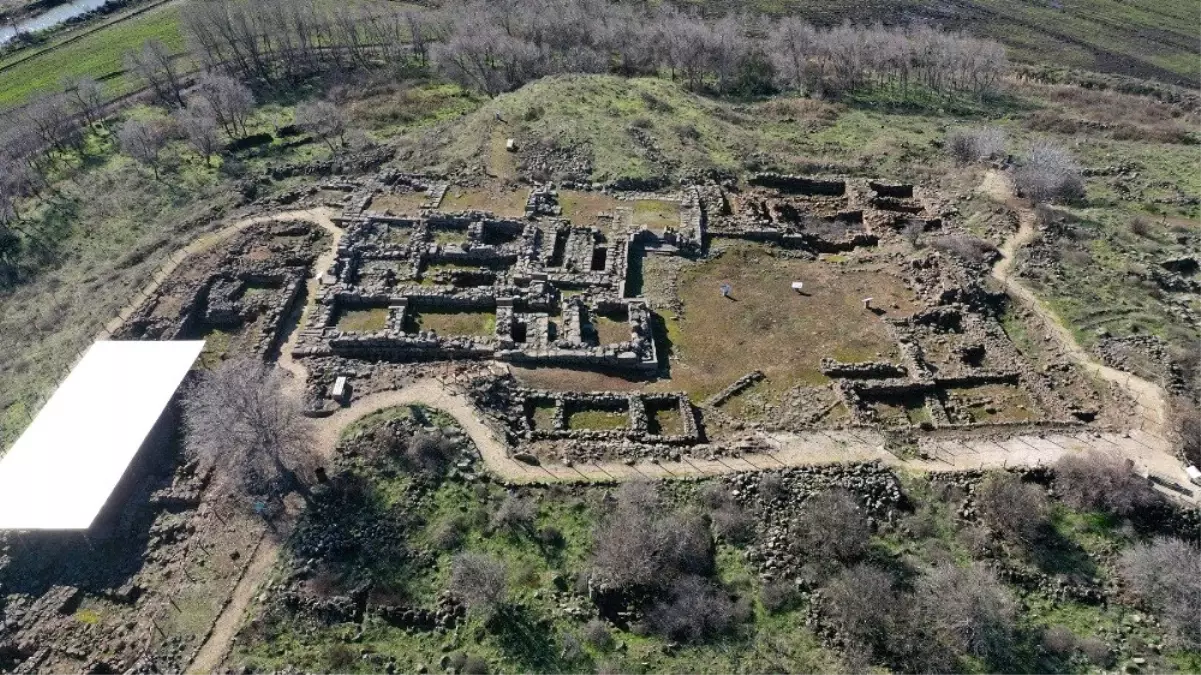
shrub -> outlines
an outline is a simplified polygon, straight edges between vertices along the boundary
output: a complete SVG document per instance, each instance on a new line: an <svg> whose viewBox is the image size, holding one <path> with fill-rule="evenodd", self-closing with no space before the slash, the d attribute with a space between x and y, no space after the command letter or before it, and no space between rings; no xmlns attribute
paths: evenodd
<svg viewBox="0 0 1201 675"><path fill-rule="evenodd" d="M975 503L985 521L991 528L1012 541L1028 544L1034 541L1047 522L1047 502L1045 494L1038 486L1023 483L1017 475L1005 472L990 474L975 490Z"/></svg>
<svg viewBox="0 0 1201 675"><path fill-rule="evenodd" d="M1025 160L1015 173L1015 184L1021 194L1036 202L1069 202L1081 199L1084 195L1084 186L1081 167L1067 150L1053 143L1046 141L1037 141L1031 144Z"/></svg>
<svg viewBox="0 0 1201 675"><path fill-rule="evenodd" d="M760 599L764 607L768 612L773 613L784 611L792 607L799 598L795 584L785 581L773 581L764 585L761 591Z"/></svg>
<svg viewBox="0 0 1201 675"><path fill-rule="evenodd" d="M461 553L453 559L449 587L453 594L460 598L468 609L490 615L504 602L508 591L507 568L503 562L486 555L475 553Z"/></svg>
<svg viewBox="0 0 1201 675"><path fill-rule="evenodd" d="M584 641L588 644L599 650L605 651L611 648L613 644L613 638L605 621L598 619L592 619L584 626L583 633Z"/></svg>
<svg viewBox="0 0 1201 675"><path fill-rule="evenodd" d="M952 564L939 565L922 576L915 585L915 605L918 624L928 631L932 640L944 646L949 653L964 654L995 661L1008 655L1014 647L1015 633L1015 606L1008 592L991 572L978 563L963 569Z"/></svg>
<svg viewBox="0 0 1201 675"><path fill-rule="evenodd" d="M324 658L326 664L331 672L346 672L350 666L354 664L357 659L357 655L348 645L338 643L330 646L325 649Z"/></svg>
<svg viewBox="0 0 1201 675"><path fill-rule="evenodd" d="M735 545L745 544L755 537L755 521L744 509L735 505L729 505L718 509L711 514L711 520L714 533L728 543Z"/></svg>
<svg viewBox="0 0 1201 675"><path fill-rule="evenodd" d="M656 603L648 613L647 620L653 630L666 638L683 642L700 642L706 638L724 633L734 624L737 611L734 603L727 594L703 579L695 576L684 576L673 583L667 600Z"/></svg>
<svg viewBox="0 0 1201 675"><path fill-rule="evenodd" d="M435 547L443 551L450 551L459 548L463 541L466 525L462 519L457 517L442 519L431 529L430 538Z"/></svg>
<svg viewBox="0 0 1201 675"><path fill-rule="evenodd" d="M758 490L760 497L764 502L769 504L785 496L786 491L782 477L778 474L765 472L760 474Z"/></svg>
<svg viewBox="0 0 1201 675"><path fill-rule="evenodd" d="M810 498L804 505L795 534L794 548L798 553L822 562L836 561L843 562L853 561L866 553L870 540L870 527L866 517L853 497L841 490L832 490Z"/></svg>
<svg viewBox="0 0 1201 675"><path fill-rule="evenodd" d="M715 563L714 556L714 545L708 528L702 518L694 514L673 514L656 525L658 544L660 552L660 572L661 578L671 577L677 574L686 574L707 576L713 572Z"/></svg>
<svg viewBox="0 0 1201 675"><path fill-rule="evenodd" d="M1182 397L1172 402L1172 415L1175 427L1180 437L1181 449L1188 462L1194 465L1201 466L1201 408Z"/></svg>
<svg viewBox="0 0 1201 675"><path fill-rule="evenodd" d="M536 515L536 507L532 502L515 495L509 494L491 518L491 525L494 530L515 534L524 531L531 531Z"/></svg>
<svg viewBox="0 0 1201 675"><path fill-rule="evenodd" d="M843 572L830 583L825 591L826 608L832 622L848 645L848 652L856 651L874 655L883 654L893 634L894 619L893 611L901 605L901 599L894 587L892 578L886 572L870 565L860 564Z"/></svg>
<svg viewBox="0 0 1201 675"><path fill-rule="evenodd" d="M1145 238L1149 237L1151 232L1151 224L1147 219L1140 215L1137 215L1132 218L1129 224L1130 231L1137 236Z"/></svg>
<svg viewBox="0 0 1201 675"><path fill-rule="evenodd" d="M456 453L455 446L451 440L439 432L430 433L426 432L421 432L414 435L410 440L405 451L405 458L409 465L416 470L431 474L443 472L453 459Z"/></svg>
<svg viewBox="0 0 1201 675"><path fill-rule="evenodd" d="M1177 539L1160 538L1150 543L1139 544L1124 552L1118 563L1119 573L1131 593L1158 614L1176 642L1186 649L1201 648L1201 625L1197 613L1201 603L1201 550L1196 546Z"/></svg>
<svg viewBox="0 0 1201 675"><path fill-rule="evenodd" d="M1109 668L1112 662L1112 655L1109 646L1101 639L1094 637L1080 639L1077 645L1080 650L1091 663L1102 668Z"/></svg>
<svg viewBox="0 0 1201 675"><path fill-rule="evenodd" d="M1079 455L1065 455L1057 462L1055 483L1056 491L1064 502L1077 509L1106 511L1122 516L1126 516L1143 507L1160 501L1159 497L1144 480L1133 473L1125 461L1094 451Z"/></svg>
<svg viewBox="0 0 1201 675"><path fill-rule="evenodd" d="M1049 653L1062 657L1069 657L1077 648L1077 637L1069 628L1057 625L1044 630L1042 637L1042 646Z"/></svg>
<svg viewBox="0 0 1201 675"><path fill-rule="evenodd" d="M1007 140L1005 132L998 127L983 127L971 129L958 129L948 134L945 147L958 164L968 164L980 161L998 158L1005 155Z"/></svg>
<svg viewBox="0 0 1201 675"><path fill-rule="evenodd" d="M729 492L725 485L719 482L713 482L703 485L698 491L698 496L702 504L711 509L718 509L730 503L731 499Z"/></svg>
<svg viewBox="0 0 1201 675"><path fill-rule="evenodd" d="M957 235L947 235L935 238L930 244L936 249L953 255L971 263L984 264L992 262L999 254L997 247L989 242L971 235L959 234Z"/></svg>

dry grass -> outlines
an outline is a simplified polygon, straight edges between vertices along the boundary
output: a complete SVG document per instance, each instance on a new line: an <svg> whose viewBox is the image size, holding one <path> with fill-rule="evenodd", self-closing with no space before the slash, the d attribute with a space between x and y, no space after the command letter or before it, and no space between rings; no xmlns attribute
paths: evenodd
<svg viewBox="0 0 1201 675"><path fill-rule="evenodd" d="M443 211L450 212L469 210L480 210L489 211L500 217L509 218L519 218L524 216L528 192L525 190L495 186L497 187L471 188L453 187L448 191L439 208Z"/></svg>
<svg viewBox="0 0 1201 675"><path fill-rule="evenodd" d="M426 202L427 196L425 192L406 191L404 192L395 192L383 193L375 195L370 203L369 208L374 211L389 211L393 214L414 216L418 214L421 206Z"/></svg>
<svg viewBox="0 0 1201 675"><path fill-rule="evenodd" d="M573 225L598 227L602 229L611 229L617 222L606 216L616 215L616 208L631 208L631 202L621 200L601 192L592 192L569 190L559 191L559 204L562 210L563 217L569 219Z"/></svg>
<svg viewBox="0 0 1201 675"><path fill-rule="evenodd" d="M614 430L627 428L628 423L628 413L624 411L593 409L584 408L580 409L569 409L567 420L567 428L573 430L577 429L600 430Z"/></svg>
<svg viewBox="0 0 1201 675"><path fill-rule="evenodd" d="M974 422L1020 422L1036 420L1039 416L1037 409L1029 394L1016 386L999 384L994 384L967 388L947 390L944 395L948 402L954 401L962 405L967 403L967 409Z"/></svg>
<svg viewBox="0 0 1201 675"><path fill-rule="evenodd" d="M677 203L663 200L638 200L633 203L633 224L654 231L661 232L667 227L678 227L680 222L680 208Z"/></svg>
<svg viewBox="0 0 1201 675"><path fill-rule="evenodd" d="M648 424L648 433L666 436L674 436L683 434L685 430L682 416L677 405L671 404L651 404L647 406Z"/></svg>
<svg viewBox="0 0 1201 675"><path fill-rule="evenodd" d="M748 245L735 247L716 260L685 270L680 280L680 294L685 308L677 329L667 322L674 355L680 360L672 363L670 388L687 390L695 401L705 399L753 369L763 370L769 381L763 385L775 393L799 384L820 384L826 380L818 369L821 357L831 357L846 361L895 360L900 354L881 316L863 309L862 298L873 297L875 307L886 308L888 316L904 316L915 310L913 294L899 279L882 272L845 270L827 263L774 258L764 247ZM791 281L804 280L807 296L790 291ZM718 290L724 281L733 285L732 299L723 298Z"/></svg>
<svg viewBox="0 0 1201 675"><path fill-rule="evenodd" d="M614 315L597 314L591 317L590 322L595 331L600 345L617 344L630 341L631 337L631 328L626 317Z"/></svg>
<svg viewBox="0 0 1201 675"><path fill-rule="evenodd" d="M453 336L471 336L490 337L494 335L496 330L496 315L494 311L455 311L421 310L414 314L410 313L413 318L413 325L419 330L434 331L440 335Z"/></svg>
<svg viewBox="0 0 1201 675"><path fill-rule="evenodd" d="M514 376L526 387L555 391L627 391L642 388L645 383L629 379L618 374L594 371L564 368L511 366L510 369Z"/></svg>
<svg viewBox="0 0 1201 675"><path fill-rule="evenodd" d="M375 332L384 330L387 326L387 322L390 310L386 306L367 309L352 309L340 311L335 324L338 330L349 332Z"/></svg>

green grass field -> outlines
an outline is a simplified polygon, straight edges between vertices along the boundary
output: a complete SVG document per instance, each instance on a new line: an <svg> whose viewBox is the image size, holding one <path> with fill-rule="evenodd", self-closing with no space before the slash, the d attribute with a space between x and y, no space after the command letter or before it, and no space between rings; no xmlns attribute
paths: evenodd
<svg viewBox="0 0 1201 675"><path fill-rule="evenodd" d="M136 49L147 39L160 39L175 55L185 52L185 41L180 26L178 3L155 8L44 52L0 72L0 109L20 105L40 93L57 90L63 79L89 75L105 84L107 97L113 98L130 93L136 86L125 73L123 56L126 51ZM0 62L0 68L28 54L23 50Z"/></svg>

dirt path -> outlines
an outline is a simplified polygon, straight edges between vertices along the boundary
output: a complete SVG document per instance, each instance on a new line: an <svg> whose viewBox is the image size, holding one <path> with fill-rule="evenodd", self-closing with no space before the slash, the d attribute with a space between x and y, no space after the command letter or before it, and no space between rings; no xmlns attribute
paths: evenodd
<svg viewBox="0 0 1201 675"><path fill-rule="evenodd" d="M224 660L241 625L242 619L250 605L261 582L267 578L278 556L279 549L278 542L272 537L264 536L260 540L250 561L243 572L204 643L185 672L202 674L215 672Z"/></svg>
<svg viewBox="0 0 1201 675"><path fill-rule="evenodd" d="M1013 276L1016 253L1038 236L1033 210L1026 205L1015 205L1020 215L1020 230L1001 247L1002 258L992 272L1010 294L1039 316L1069 356L1088 371L1129 391L1138 402L1139 428L1125 433L1062 432L1018 435L1002 441L991 439L922 439L919 447L929 460L900 459L885 450L885 437L871 430L762 434L767 450L734 457L658 461L531 465L514 459L502 436L495 432L460 391L435 379L421 379L395 390L368 395L314 423L318 451L330 458L342 431L353 422L379 410L419 403L451 414L472 440L489 470L508 482L530 484L584 481L599 482L709 476L826 463L878 461L890 466L923 471L938 471L1054 464L1064 454L1095 450L1134 460L1138 466L1187 484L1187 478L1163 436L1166 401L1158 386L1095 361L1076 341L1051 310ZM342 233L332 222L329 208L287 212L238 222L184 250L189 252L154 279L141 295L152 293L181 260L253 224L273 220L303 219L323 227L333 238L329 251L319 257L308 283L307 300L282 347L277 364L291 374L289 392L300 396L308 370L290 355L319 290L318 278L332 263ZM264 537L205 642L186 671L192 673L213 672L222 664L258 587L268 578L279 549L273 540ZM1015 198L1004 174L991 171L981 189L1013 206Z"/></svg>
<svg viewBox="0 0 1201 675"><path fill-rule="evenodd" d="M1003 284L1009 294L1039 318L1051 336L1069 357L1087 372L1103 380L1114 383L1129 393L1136 403L1135 414L1139 429L1159 437L1167 448L1168 443L1164 438L1167 432L1168 402L1166 394L1161 387L1136 375L1115 369L1100 362L1084 348L1051 308L1018 279L1015 273L1016 255L1025 246L1036 240L1039 235L1034 208L1027 202L1016 198L1010 180L1001 172L993 170L988 173L981 185L980 191L1013 207L1019 216L1019 231L999 247L1003 258L993 267L992 276Z"/></svg>

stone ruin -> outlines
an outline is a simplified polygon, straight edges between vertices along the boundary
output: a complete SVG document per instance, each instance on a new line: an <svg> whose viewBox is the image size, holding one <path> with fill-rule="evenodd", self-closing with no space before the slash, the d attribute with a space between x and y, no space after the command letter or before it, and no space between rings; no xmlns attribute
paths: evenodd
<svg viewBox="0 0 1201 675"><path fill-rule="evenodd" d="M236 332L251 328L254 334L245 336L251 352L265 359L279 344L280 333L286 318L294 309L324 236L320 229L302 221L253 226L240 233L207 260L188 260L189 271L165 283L125 321L114 337L122 339L173 340L203 337L213 330Z"/></svg>
<svg viewBox="0 0 1201 675"><path fill-rule="evenodd" d="M451 184L442 179L388 171L361 182L324 186L340 195L342 236L333 265L324 271L317 305L300 334L293 356L310 360L321 375L309 385L313 410L324 410L334 378L362 379L360 365L446 360L584 369L652 377L661 368L651 307L626 286L632 261L639 255L705 256L711 240L741 239L780 247L782 255L808 257L874 247L911 232L941 232L955 212L938 194L910 185L862 179L820 178L765 173L749 176L742 186L691 185L676 194L606 191L608 198L664 200L679 204L679 224L656 231L635 226L626 208L600 217L601 226L583 226L566 219L553 185L534 186L527 195L521 217L502 217L487 211L447 211L442 207ZM982 288L979 270L950 255L927 249L915 256L895 256L889 263L923 308L908 318L885 318L900 357L896 362L842 362L826 357L819 368L832 383L787 394L811 411L803 415L780 415L752 427L792 431L830 426L952 429L1056 427L1092 421L1098 415L1097 401L1078 401L1058 388L1075 374L1035 370L1015 349L997 318L1005 297ZM705 440L705 417L730 420L721 408L765 377L754 370L694 409L683 394L533 391L510 383L476 400L517 445L547 446L564 461L588 461L607 456L678 456L681 448L698 445L719 456L725 450ZM647 429L645 406L663 406L662 395L680 405L687 428L667 436ZM573 428L569 412L582 406L629 417L615 428ZM536 426L531 410L538 406L553 411ZM825 417L840 404L847 415L831 423ZM999 392L1014 395L1007 408L991 398ZM431 328L422 317L453 318ZM453 317L476 317L460 324Z"/></svg>

